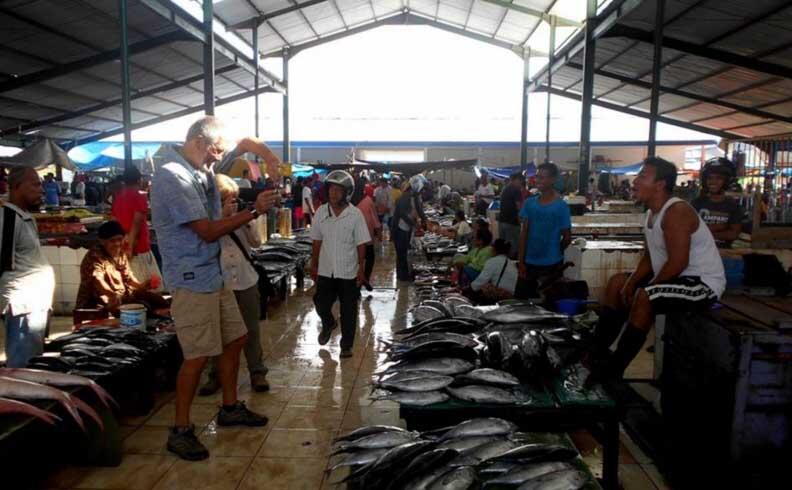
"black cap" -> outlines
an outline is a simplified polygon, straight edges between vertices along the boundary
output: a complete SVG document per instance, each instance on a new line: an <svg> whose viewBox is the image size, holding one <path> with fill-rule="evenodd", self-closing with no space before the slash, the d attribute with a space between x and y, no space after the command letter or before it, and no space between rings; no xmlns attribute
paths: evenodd
<svg viewBox="0 0 792 490"><path fill-rule="evenodd" d="M125 235L124 231L121 225L116 221L109 221L102 224L98 229L98 238L102 240L107 240L119 235L121 236Z"/></svg>

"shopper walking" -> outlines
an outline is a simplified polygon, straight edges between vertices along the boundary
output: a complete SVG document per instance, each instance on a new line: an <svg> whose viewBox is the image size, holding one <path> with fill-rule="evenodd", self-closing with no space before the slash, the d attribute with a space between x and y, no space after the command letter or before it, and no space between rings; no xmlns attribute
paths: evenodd
<svg viewBox="0 0 792 490"><path fill-rule="evenodd" d="M321 205L317 211L310 235L313 241L312 257L310 270L312 278L316 281L315 306L322 323L322 328L318 339L319 345L326 345L337 323L332 312L332 307L337 299L340 304L340 317L342 332L340 344L342 358L351 357L357 327L358 307L361 286L365 281L365 245L372 240L362 213L355 207L350 205L349 200L354 191L354 180L350 174L344 171L333 171L326 176L325 184L328 188L328 203Z"/></svg>
<svg viewBox="0 0 792 490"><path fill-rule="evenodd" d="M30 213L37 211L42 204L43 189L41 180L34 169L26 167L18 167L11 170L8 177L9 201L2 204L0 215L0 312L3 316L6 334L5 349L7 366L13 368L25 367L30 359L43 351L44 340L55 287L54 271L42 253L36 223Z"/></svg>
<svg viewBox="0 0 792 490"><path fill-rule="evenodd" d="M397 202L391 224L391 234L396 253L397 281L412 281L413 277L408 262L408 253L413 231L419 224L419 218L423 217L419 195L425 183L425 178L421 175L412 176L404 185L403 191Z"/></svg>
<svg viewBox="0 0 792 490"><path fill-rule="evenodd" d="M378 217L381 224L383 225L387 225L388 221L394 210L395 204L392 193L392 189L387 180L383 176L379 180L379 185L374 192L374 200Z"/></svg>
<svg viewBox="0 0 792 490"><path fill-rule="evenodd" d="M372 240L366 244L365 257L364 278L365 280L363 284L367 291L371 292L373 290L370 281L375 261L375 251L374 242L381 240L382 232L382 225L376 211L373 199L369 195L365 194L361 197L357 191L353 199L353 203L362 213Z"/></svg>
<svg viewBox="0 0 792 490"><path fill-rule="evenodd" d="M499 238L509 244L509 258L515 259L518 253L520 232L519 214L522 204L522 191L525 186L525 176L520 172L516 172L510 176L510 180L501 193L500 202L500 208L498 218L498 228Z"/></svg>
<svg viewBox="0 0 792 490"><path fill-rule="evenodd" d="M264 392L270 390L266 378L268 370L264 365L260 331L261 298L258 287L259 277L251 259L250 250L261 246L261 241L255 227L255 220L220 238L221 252L221 268L225 287L233 290L241 314L247 328L247 339L244 350L251 386L255 392ZM235 181L226 175L218 174L215 179L221 200L224 218L229 218L238 212L239 187ZM213 358L210 363L207 381L199 391L199 396L210 396L220 389L217 358Z"/></svg>
<svg viewBox="0 0 792 490"><path fill-rule="evenodd" d="M114 218L123 228L127 241L127 254L130 259L130 266L134 276L141 282L150 281L156 285L152 290L161 291L162 287L159 283L161 274L155 258L151 250L150 233L148 222L149 204L145 193L141 191L141 172L135 167L128 167L123 174L124 188L119 191L113 201L111 213Z"/></svg>
<svg viewBox="0 0 792 490"><path fill-rule="evenodd" d="M237 382L240 354L246 344L247 330L232 291L224 288L220 262L220 238L247 224L272 207L275 201L275 191L265 191L259 194L253 208L222 219L220 197L210 168L224 151L223 126L216 118L209 116L200 119L189 128L184 145L168 145L161 150L161 156L166 163L155 174L152 190L152 215L162 256L165 279L174 294L171 311L184 360L177 376L175 422L168 436L167 449L185 460L200 460L209 457L208 450L196 437L190 421L190 408L206 362L211 357L218 356L218 371L222 392L222 406L216 419L219 426L264 426L268 418L250 411L237 397Z"/></svg>

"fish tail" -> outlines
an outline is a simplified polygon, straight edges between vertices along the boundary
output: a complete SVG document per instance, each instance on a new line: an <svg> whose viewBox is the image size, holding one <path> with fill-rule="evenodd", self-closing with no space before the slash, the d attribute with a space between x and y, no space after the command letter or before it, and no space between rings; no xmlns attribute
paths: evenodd
<svg viewBox="0 0 792 490"><path fill-rule="evenodd" d="M104 430L104 424L101 418L95 410L86 403L80 399L73 396L67 395L70 399L74 406L85 413L95 421L100 428L100 429Z"/></svg>
<svg viewBox="0 0 792 490"><path fill-rule="evenodd" d="M106 407L110 408L112 404L116 408L120 408L120 406L116 400L102 387L98 384L93 381L90 381L89 385L100 399L104 403Z"/></svg>
<svg viewBox="0 0 792 490"><path fill-rule="evenodd" d="M67 411L73 418L83 432L86 432L85 424L76 407L69 399L64 399L66 400L61 400L61 403ZM65 395L68 397L70 395Z"/></svg>

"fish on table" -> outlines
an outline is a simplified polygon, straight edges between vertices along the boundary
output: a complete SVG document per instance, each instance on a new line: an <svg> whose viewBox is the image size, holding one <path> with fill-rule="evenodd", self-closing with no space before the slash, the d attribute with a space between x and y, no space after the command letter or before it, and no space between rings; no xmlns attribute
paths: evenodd
<svg viewBox="0 0 792 490"><path fill-rule="evenodd" d="M5 377L0 377L0 397L21 400L52 400L56 401L62 405L77 423L81 429L85 430L85 425L78 411L85 413L90 417L103 429L104 425L101 419L94 409L80 399L55 388L43 384Z"/></svg>

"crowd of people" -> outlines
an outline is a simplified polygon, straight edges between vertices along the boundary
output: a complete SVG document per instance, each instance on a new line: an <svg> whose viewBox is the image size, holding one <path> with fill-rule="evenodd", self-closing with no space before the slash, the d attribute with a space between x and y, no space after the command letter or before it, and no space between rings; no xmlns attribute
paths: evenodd
<svg viewBox="0 0 792 490"><path fill-rule="evenodd" d="M498 191L486 174L479 179L472 197L475 216L466 216L463 197L450 186L419 175L388 178L335 169L322 178L315 174L290 181L279 178L279 159L263 143L247 137L229 151L220 120L205 116L191 126L182 145L163 145L157 156L162 160L147 190L137 169L129 168L112 194L111 220L99 227L97 243L83 259L76 311L89 310L101 316L117 316L121 306L133 302L145 305L151 315L171 315L184 360L177 377L175 417L166 448L185 460L208 458L208 450L196 437L189 413L195 396L223 393L217 423L222 426L263 426L268 418L248 409L236 394L241 354L245 354L251 386L257 391L269 390L260 339L263 310L259 271L249 252L261 244L253 221L281 205L282 192L291 204L296 228L309 228L312 250L309 271L315 285L314 304L321 321L318 344L327 345L335 328L341 328L340 357L350 358L356 335L361 289L371 291L377 241L391 240L396 255L395 276L403 288L415 279L409 260L414 237L430 227L424 208L429 204L454 217L452 226L439 232L469 246L468 252L453 258L450 272L458 287L477 303L492 303L508 298L534 296L542 279L561 272L565 249L571 244L571 212L559 189L559 168L550 162L539 165L530 181L521 173L512 174ZM641 347L657 313L706 307L724 292L726 278L716 246L736 239L744 213L725 192L734 175L732 163L725 159L709 162L702 171L704 193L689 203L673 196L677 174L676 166L660 158L647 158L630 188L631 196L648 209L644 233L647 248L635 272L610 278L596 332L598 350L592 356L598 372L618 378ZM5 317L7 366L21 367L42 350L55 284L54 274L43 254L32 212L60 197L60 187L49 174L42 181L32 168L14 168L7 176L9 198L0 214L0 307ZM229 164L248 151L263 157L269 176L253 181L247 173L239 180L223 175ZM148 215L157 234L161 271L152 251ZM487 209L499 197L497 227L487 219ZM332 312L335 302L340 304L338 320ZM202 374L208 364L208 376L202 385ZM614 353L608 348L620 337ZM247 200L239 199L250 188Z"/></svg>

